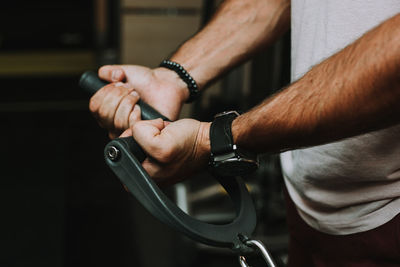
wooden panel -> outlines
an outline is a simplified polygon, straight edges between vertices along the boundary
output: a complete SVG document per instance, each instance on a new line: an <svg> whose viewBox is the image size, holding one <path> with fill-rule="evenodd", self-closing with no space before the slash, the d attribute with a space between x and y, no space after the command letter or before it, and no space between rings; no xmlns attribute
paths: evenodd
<svg viewBox="0 0 400 267"><path fill-rule="evenodd" d="M93 52L89 51L58 51L56 52L28 52L0 53L0 76L19 76L26 75L24 76L49 75L64 75L79 74L86 70L95 68L95 56Z"/></svg>
<svg viewBox="0 0 400 267"><path fill-rule="evenodd" d="M122 0L122 7L130 7L151 8L201 8L202 4L202 0L148 0L145 1L141 0Z"/></svg>
<svg viewBox="0 0 400 267"><path fill-rule="evenodd" d="M164 16L132 15L124 15L122 21L122 62L125 64L136 64L154 67L174 52L176 48L198 30L200 23L200 16Z"/></svg>
<svg viewBox="0 0 400 267"><path fill-rule="evenodd" d="M156 67L164 59L170 56L179 46L199 29L201 19L200 16L161 16L139 15L124 15L122 18L122 37L121 60L123 64L136 64L151 67ZM191 113L192 105L184 105L183 109L181 113L181 117L190 117Z"/></svg>

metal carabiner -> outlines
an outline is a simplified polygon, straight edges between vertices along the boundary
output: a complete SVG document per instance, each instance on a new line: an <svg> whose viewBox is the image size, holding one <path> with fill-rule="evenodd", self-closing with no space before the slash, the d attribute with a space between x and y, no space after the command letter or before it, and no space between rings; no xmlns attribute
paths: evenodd
<svg viewBox="0 0 400 267"><path fill-rule="evenodd" d="M260 251L263 258L266 262L268 267L276 267L276 264L275 264L271 255L268 251L265 246L261 241L257 240L248 240L244 242L246 245L251 247L253 246L257 247ZM239 262L241 266L242 267L250 267L247 263L245 257L240 255L239 258Z"/></svg>

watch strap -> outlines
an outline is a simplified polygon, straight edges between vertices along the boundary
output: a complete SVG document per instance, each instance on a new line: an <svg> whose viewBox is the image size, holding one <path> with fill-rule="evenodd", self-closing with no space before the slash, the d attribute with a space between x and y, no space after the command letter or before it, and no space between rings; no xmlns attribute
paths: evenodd
<svg viewBox="0 0 400 267"><path fill-rule="evenodd" d="M217 115L210 127L210 138L211 154L214 156L229 153L233 151L233 144L234 146L231 128L232 122L239 114L235 112L229 112L225 114Z"/></svg>

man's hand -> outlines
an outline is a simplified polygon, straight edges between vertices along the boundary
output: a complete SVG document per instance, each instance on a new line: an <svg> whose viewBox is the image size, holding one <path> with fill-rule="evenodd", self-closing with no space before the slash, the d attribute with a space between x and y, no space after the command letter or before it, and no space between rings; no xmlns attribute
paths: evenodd
<svg viewBox="0 0 400 267"><path fill-rule="evenodd" d="M169 119L174 120L178 117L182 106L189 95L187 86L179 77L176 73L170 70L162 68L150 69L145 67L132 65L113 65L111 66L104 66L99 69L99 78L113 83L102 88L91 98L89 107L91 111L98 120L100 125L109 130L111 138L115 138L135 122L136 118L131 114L135 105L139 99L139 97Z"/></svg>
<svg viewBox="0 0 400 267"><path fill-rule="evenodd" d="M144 168L155 181L161 185L171 184L183 180L192 174L206 167L210 156L209 131L210 124L201 122L191 119L185 119L174 122L165 122L160 119L145 121L138 121L133 124L130 130L125 131L122 136L128 136L132 134L134 139L137 141L149 157L142 164ZM135 109L135 113L140 111Z"/></svg>

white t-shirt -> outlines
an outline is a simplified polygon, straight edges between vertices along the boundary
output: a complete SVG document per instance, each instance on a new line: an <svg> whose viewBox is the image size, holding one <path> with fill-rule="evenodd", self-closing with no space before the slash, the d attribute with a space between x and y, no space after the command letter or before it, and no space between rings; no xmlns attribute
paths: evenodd
<svg viewBox="0 0 400 267"><path fill-rule="evenodd" d="M286 184L290 195L296 205L300 215L308 224L320 231L332 234L348 234L370 230L387 222L400 212L400 125L330 144L286 152L281 155L282 166ZM311 67L332 55L357 39L367 31L400 12L400 0L292 0L292 80L296 80L308 71Z"/></svg>

